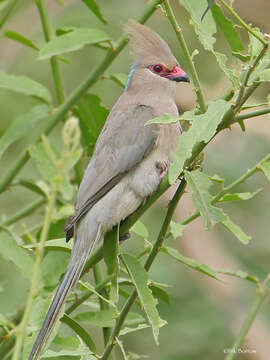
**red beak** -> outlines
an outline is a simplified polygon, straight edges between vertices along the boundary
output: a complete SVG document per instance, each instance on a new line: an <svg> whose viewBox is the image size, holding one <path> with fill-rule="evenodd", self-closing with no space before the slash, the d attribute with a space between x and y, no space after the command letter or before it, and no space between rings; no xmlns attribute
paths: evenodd
<svg viewBox="0 0 270 360"><path fill-rule="evenodd" d="M173 81L180 82L190 82L190 80L188 76L180 67L176 66L174 68L166 77Z"/></svg>

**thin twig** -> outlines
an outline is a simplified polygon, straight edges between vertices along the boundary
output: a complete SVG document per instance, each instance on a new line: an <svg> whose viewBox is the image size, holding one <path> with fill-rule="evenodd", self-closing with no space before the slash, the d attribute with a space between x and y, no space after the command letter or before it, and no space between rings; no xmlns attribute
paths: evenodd
<svg viewBox="0 0 270 360"><path fill-rule="evenodd" d="M258 288L254 302L252 305L248 314L232 347L230 348L231 352L225 357L225 360L233 360L238 354L238 350L242 345L244 342L245 338L259 311L263 303L263 302L268 294L270 286L270 273L266 278L261 288Z"/></svg>
<svg viewBox="0 0 270 360"><path fill-rule="evenodd" d="M168 18L175 32L178 39L186 60L189 66L190 72L192 76L193 82L195 87L195 91L197 96L197 100L202 114L203 113L206 112L207 108L204 98L199 79L196 69L191 56L188 49L186 42L183 36L182 31L179 25L178 24L174 14L170 5L169 0L164 0L164 5L166 12Z"/></svg>

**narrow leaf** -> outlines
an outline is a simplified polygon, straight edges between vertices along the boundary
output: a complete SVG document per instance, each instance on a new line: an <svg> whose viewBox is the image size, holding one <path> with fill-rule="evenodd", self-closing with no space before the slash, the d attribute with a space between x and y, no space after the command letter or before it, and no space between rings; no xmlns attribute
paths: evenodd
<svg viewBox="0 0 270 360"><path fill-rule="evenodd" d="M182 171L186 160L190 158L192 154L192 150L196 143L203 142L208 142L212 137L215 133L218 126L226 112L230 109L230 104L222 100L218 100L209 103L208 108L206 113L201 115L194 115L191 128L187 131L182 134L179 138L179 144L177 149L174 154L174 161L169 170L169 181L172 185L174 183ZM185 112L180 119L185 119Z"/></svg>
<svg viewBox="0 0 270 360"><path fill-rule="evenodd" d="M153 296L147 284L148 282L148 275L146 271L137 259L127 254L123 254L121 257L125 265L133 283L136 288L140 301L146 314L148 320L152 328L154 339L158 345L158 339L159 329L164 322L159 316L158 312L156 308L156 301Z"/></svg>
<svg viewBox="0 0 270 360"><path fill-rule="evenodd" d="M242 42L239 34L235 27L233 22L229 19L227 18L218 4L214 4L212 8L211 9L214 19L220 28L220 29L228 42L233 52L239 52L244 50L244 46Z"/></svg>
<svg viewBox="0 0 270 360"><path fill-rule="evenodd" d="M50 93L46 87L35 81L27 77L8 74L2 71L0 74L0 88L4 88L10 90L35 97L49 104L53 101Z"/></svg>
<svg viewBox="0 0 270 360"><path fill-rule="evenodd" d="M104 18L100 10L99 6L95 0L82 0L89 9L96 15L99 20L105 24L108 22L104 19Z"/></svg>
<svg viewBox="0 0 270 360"><path fill-rule="evenodd" d="M92 155L96 141L105 123L107 117L110 111L101 103L101 99L97 96L93 94L86 94L79 103L77 107L75 107L74 112L79 119L80 126L82 135L82 139L81 139L83 147L86 148L88 155Z"/></svg>
<svg viewBox="0 0 270 360"><path fill-rule="evenodd" d="M170 302L170 297L169 293L159 286L155 285L156 284L152 284L151 283L150 288L154 297L158 299L164 303L168 304L169 306Z"/></svg>
<svg viewBox="0 0 270 360"><path fill-rule="evenodd" d="M17 243L7 232L1 231L0 234L1 242L2 246L0 248L0 255L5 259L12 262L16 266L19 271L26 279L31 280L33 272L34 263L32 258L28 252L17 244Z"/></svg>
<svg viewBox="0 0 270 360"><path fill-rule="evenodd" d="M270 181L270 161L266 161L268 162L264 162L259 165L259 167L264 173L268 180Z"/></svg>
<svg viewBox="0 0 270 360"><path fill-rule="evenodd" d="M259 279L255 276L242 271L236 271L236 272L229 270L225 270L223 271L219 271L220 274L228 275L240 278L251 282L257 284L255 285L259 285Z"/></svg>
<svg viewBox="0 0 270 360"><path fill-rule="evenodd" d="M87 331L76 321L70 317L66 314L64 314L64 315L61 319L61 321L67 325L82 339L89 349L90 350L95 353L97 352L96 346L94 341L90 335L88 331Z"/></svg>
<svg viewBox="0 0 270 360"><path fill-rule="evenodd" d="M128 75L123 73L114 73L116 74L112 74L111 73L110 78L117 83L122 87L124 88L126 87L127 79L128 79Z"/></svg>
<svg viewBox="0 0 270 360"><path fill-rule="evenodd" d="M198 263L194 260L186 257L179 253L176 249L169 247L164 247L163 246L162 251L170 256L176 260L186 265L191 268L207 275L218 280L219 280L218 276L218 272L214 269L205 264L200 264Z"/></svg>
<svg viewBox="0 0 270 360"><path fill-rule="evenodd" d="M226 220L226 217L222 210L222 209L216 207L211 204L212 198L209 192L209 188L211 187L211 182L207 175L203 174L199 169L195 171L185 173L185 178L192 191L192 195L193 203L204 219L207 230L211 229L214 224Z"/></svg>
<svg viewBox="0 0 270 360"><path fill-rule="evenodd" d="M31 130L37 126L38 126L41 121L45 119L49 116L49 110L48 106L44 105L40 105L33 108L28 112L23 114L16 119L2 136L0 139L0 158L4 152L11 144L24 136L28 135Z"/></svg>
<svg viewBox="0 0 270 360"><path fill-rule="evenodd" d="M22 44L35 50L39 51L39 49L32 41L21 34L15 31L11 30L6 30L4 33L4 35L8 38L16 41Z"/></svg>
<svg viewBox="0 0 270 360"><path fill-rule="evenodd" d="M252 237L244 233L242 229L237 225L233 223L229 217L227 216L225 220L222 221L223 225L235 235L238 239L240 241L245 245L248 244Z"/></svg>
<svg viewBox="0 0 270 360"><path fill-rule="evenodd" d="M145 125L156 124L168 124L178 122L180 119L178 118L176 118L167 113L165 113L159 117L154 118L149 120L145 123ZM182 120L182 117L181 119Z"/></svg>
<svg viewBox="0 0 270 360"><path fill-rule="evenodd" d="M57 55L74 51L80 49L86 45L95 44L102 42L105 42L110 40L109 36L105 33L98 29L80 28L73 31L58 37L53 38L53 40L44 45L44 47L40 50L40 54L39 59L43 60L51 57Z"/></svg>
<svg viewBox="0 0 270 360"><path fill-rule="evenodd" d="M228 193L223 196L219 201L220 202L237 201L249 200L250 199L257 195L257 194L263 190L262 188L261 188L256 191L252 193L248 192L242 193Z"/></svg>

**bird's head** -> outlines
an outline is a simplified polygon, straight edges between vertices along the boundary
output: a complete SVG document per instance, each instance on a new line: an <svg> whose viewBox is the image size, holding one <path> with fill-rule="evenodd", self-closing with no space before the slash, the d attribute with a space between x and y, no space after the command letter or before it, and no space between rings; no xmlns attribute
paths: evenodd
<svg viewBox="0 0 270 360"><path fill-rule="evenodd" d="M162 78L170 81L179 82L189 82L188 75L181 68L166 42L156 33L149 29L149 28L130 19L126 26L126 30L129 36L132 46L135 62L132 70L144 70L143 72L147 79L154 80ZM131 81L132 73L129 79L129 83Z"/></svg>

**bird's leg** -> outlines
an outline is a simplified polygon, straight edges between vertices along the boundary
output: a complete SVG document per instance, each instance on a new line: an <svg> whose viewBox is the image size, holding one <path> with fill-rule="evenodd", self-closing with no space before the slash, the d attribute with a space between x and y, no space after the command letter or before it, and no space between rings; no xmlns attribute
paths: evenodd
<svg viewBox="0 0 270 360"><path fill-rule="evenodd" d="M120 245L126 240L130 238L131 236L130 232L128 230L128 232L124 234L119 237L119 243Z"/></svg>
<svg viewBox="0 0 270 360"><path fill-rule="evenodd" d="M166 162L158 161L156 163L156 167L159 172L160 179L162 180L168 173L168 164Z"/></svg>

